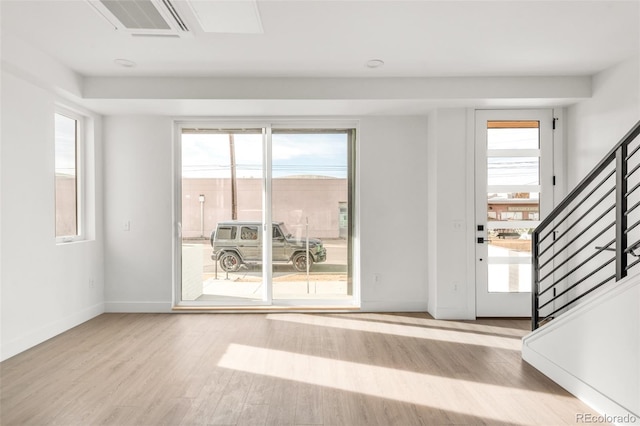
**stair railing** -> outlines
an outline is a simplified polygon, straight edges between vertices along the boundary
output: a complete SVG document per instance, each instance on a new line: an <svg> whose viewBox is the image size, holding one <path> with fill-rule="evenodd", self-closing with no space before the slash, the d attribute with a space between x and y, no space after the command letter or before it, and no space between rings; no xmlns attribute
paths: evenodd
<svg viewBox="0 0 640 426"><path fill-rule="evenodd" d="M540 224L532 234L532 330L536 329L579 303L586 296L604 285L623 279L631 269L640 263L640 137L640 120L555 209Z"/></svg>

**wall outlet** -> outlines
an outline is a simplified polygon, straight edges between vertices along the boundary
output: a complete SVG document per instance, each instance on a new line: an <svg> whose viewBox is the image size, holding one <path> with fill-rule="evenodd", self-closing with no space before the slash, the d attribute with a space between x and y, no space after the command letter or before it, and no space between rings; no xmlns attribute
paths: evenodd
<svg viewBox="0 0 640 426"><path fill-rule="evenodd" d="M123 227L123 231L130 231L130 220L129 222L128 220L124 222Z"/></svg>
<svg viewBox="0 0 640 426"><path fill-rule="evenodd" d="M95 282L93 278L90 278L89 281L89 288L95 288Z"/></svg>

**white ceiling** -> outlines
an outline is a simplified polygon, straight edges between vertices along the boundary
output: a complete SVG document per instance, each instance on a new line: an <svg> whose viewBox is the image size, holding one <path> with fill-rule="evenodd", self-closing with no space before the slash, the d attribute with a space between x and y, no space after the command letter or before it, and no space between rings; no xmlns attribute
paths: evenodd
<svg viewBox="0 0 640 426"><path fill-rule="evenodd" d="M174 38L138 38L116 30L85 0L0 0L2 34L18 38L53 57L83 77L133 77L152 76L185 77L454 77L515 76L582 76L594 74L639 53L640 1L544 1L499 0L495 1L367 0L346 1L312 0L258 0L257 4L264 34L226 34L204 33L189 13L182 14L193 31L193 37ZM113 63L118 57L133 61L138 65L133 68L122 68ZM383 68L369 69L364 64L374 57L385 61ZM184 0L172 0L179 10L186 10ZM123 107L113 104L107 111Z"/></svg>
<svg viewBox="0 0 640 426"><path fill-rule="evenodd" d="M407 76L498 76L587 75L596 73L638 52L640 12L637 1L395 1L362 0L358 1L257 1L265 34L215 34L198 31L196 22L188 22L196 36L176 39L135 38L117 31L84 0L60 1L52 0L20 1L2 0L2 32L18 36L61 61L65 65L85 76L151 75L160 76L320 76L324 77ZM117 58L127 58L139 65L132 69L119 68L112 61ZM381 69L367 69L364 64L374 57L386 61ZM175 5L184 7L184 1L174 0Z"/></svg>

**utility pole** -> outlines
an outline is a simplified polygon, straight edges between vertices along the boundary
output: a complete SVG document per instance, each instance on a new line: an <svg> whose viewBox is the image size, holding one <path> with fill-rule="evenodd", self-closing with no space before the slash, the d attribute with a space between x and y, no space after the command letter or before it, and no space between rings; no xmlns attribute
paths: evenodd
<svg viewBox="0 0 640 426"><path fill-rule="evenodd" d="M231 132L229 135L230 155L231 179L231 193L232 215L232 220L237 220L237 196L236 173L235 146L234 145L234 136Z"/></svg>

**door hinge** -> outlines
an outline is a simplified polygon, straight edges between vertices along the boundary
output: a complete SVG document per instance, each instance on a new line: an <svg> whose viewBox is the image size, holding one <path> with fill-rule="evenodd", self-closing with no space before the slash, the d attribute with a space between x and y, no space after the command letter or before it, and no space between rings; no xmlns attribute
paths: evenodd
<svg viewBox="0 0 640 426"><path fill-rule="evenodd" d="M555 130L556 128L556 120L557 122L558 118L554 117L552 121L552 129Z"/></svg>
<svg viewBox="0 0 640 426"><path fill-rule="evenodd" d="M556 178L555 174L552 178L552 185L555 186L556 184Z"/></svg>

